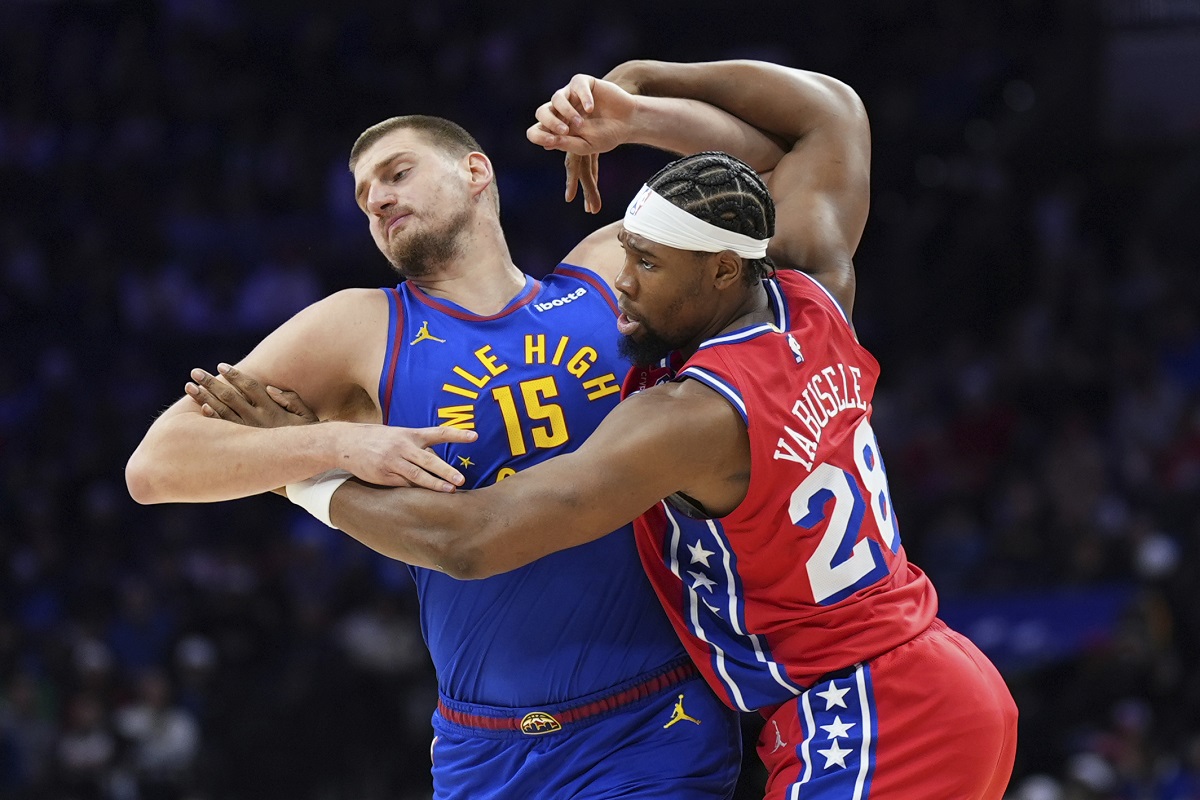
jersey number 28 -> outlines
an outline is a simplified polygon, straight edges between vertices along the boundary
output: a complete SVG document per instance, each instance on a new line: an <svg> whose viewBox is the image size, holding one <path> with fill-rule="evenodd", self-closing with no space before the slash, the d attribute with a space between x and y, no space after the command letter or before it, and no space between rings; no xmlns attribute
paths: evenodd
<svg viewBox="0 0 1200 800"><path fill-rule="evenodd" d="M814 601L823 605L833 604L874 583L887 574L888 566L878 542L868 537L858 540L867 504L854 473L823 462L798 486L791 496L789 512L792 523L809 531L828 521L818 545L806 564ZM884 467L875 435L865 416L854 431L854 456L856 471L869 496L869 506L883 543L894 553L900 548L900 539Z"/></svg>

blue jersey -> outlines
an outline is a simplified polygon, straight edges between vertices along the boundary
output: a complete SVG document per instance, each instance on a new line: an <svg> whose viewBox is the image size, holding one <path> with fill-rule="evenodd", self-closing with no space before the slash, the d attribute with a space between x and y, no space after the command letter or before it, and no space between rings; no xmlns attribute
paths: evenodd
<svg viewBox="0 0 1200 800"><path fill-rule="evenodd" d="M438 446L437 454L465 475L465 488L481 488L554 456L575 450L618 402L627 364L617 355L616 301L609 287L592 272L565 264L541 281L527 277L525 287L500 313L481 317L451 302L431 297L409 282L386 290L390 301L389 342L378 391L386 424L410 427L448 425L477 431L479 438L473 443ZM433 570L411 567L420 598L422 630L436 668L442 695L464 702L510 707L557 703L598 692L685 656L640 564L630 525L590 543L555 553L514 571L479 581L460 581Z"/></svg>

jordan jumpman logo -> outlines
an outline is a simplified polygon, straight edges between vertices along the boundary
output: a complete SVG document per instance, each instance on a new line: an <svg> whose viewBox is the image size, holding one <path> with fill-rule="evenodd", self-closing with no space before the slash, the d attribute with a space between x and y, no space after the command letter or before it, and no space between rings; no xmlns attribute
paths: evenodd
<svg viewBox="0 0 1200 800"><path fill-rule="evenodd" d="M782 740L781 732L777 721L772 720L775 730L775 744L774 749L770 752L774 753L789 743Z"/></svg>
<svg viewBox="0 0 1200 800"><path fill-rule="evenodd" d="M410 342L410 346L425 340L429 340L438 342L445 343L445 340L434 336L429 332L427 321L423 321L414 340Z"/></svg>
<svg viewBox="0 0 1200 800"><path fill-rule="evenodd" d="M686 720L699 725L701 721L687 714L683 708L683 704L684 694L679 694L678 699L674 707L671 718L663 727L664 729L670 727L678 722Z"/></svg>

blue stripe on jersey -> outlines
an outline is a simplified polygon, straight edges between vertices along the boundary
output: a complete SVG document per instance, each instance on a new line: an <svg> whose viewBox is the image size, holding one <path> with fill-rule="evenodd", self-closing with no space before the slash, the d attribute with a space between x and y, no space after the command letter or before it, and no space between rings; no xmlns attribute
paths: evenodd
<svg viewBox="0 0 1200 800"><path fill-rule="evenodd" d="M775 326L781 330L785 331L790 329L788 307L787 301L780 288L777 280L772 278L764 281L767 291L772 310L775 315Z"/></svg>
<svg viewBox="0 0 1200 800"><path fill-rule="evenodd" d="M381 405L382 423L388 424L391 405L391 397L394 385L394 373L402 341L400 333L404 325L403 300L398 286L384 290L389 303L388 341L390 344L385 355L385 361L379 378L378 397Z"/></svg>
<svg viewBox="0 0 1200 800"><path fill-rule="evenodd" d="M849 325L849 318L845 311L837 300L822 283L810 275L801 271L796 271L802 275L818 287L832 302L844 321Z"/></svg>
<svg viewBox="0 0 1200 800"><path fill-rule="evenodd" d="M564 263L560 263L554 271L557 274L582 280L596 288L608 303L615 315L620 313L618 307L616 294L607 282L603 281L595 273L580 267Z"/></svg>
<svg viewBox="0 0 1200 800"><path fill-rule="evenodd" d="M870 666L859 664L850 674L820 682L804 693L797 704L806 738L795 749L804 768L799 780L791 786L787 796L791 800L868 800L875 765L878 727Z"/></svg>
<svg viewBox="0 0 1200 800"><path fill-rule="evenodd" d="M773 657L763 637L747 631L744 613L744 593L735 555L719 522L715 520L697 520L677 515L664 504L670 526L669 539L664 555L667 564L684 585L683 597L685 617L690 630L710 647L712 668L723 684L732 705L744 711L749 711L789 699L801 693L801 688L788 678L784 670Z"/></svg>
<svg viewBox="0 0 1200 800"><path fill-rule="evenodd" d="M726 398L735 408L739 413L749 428L747 408L740 394L734 387L718 377L707 371L697 367L688 367L679 374L677 378L692 378L710 387Z"/></svg>
<svg viewBox="0 0 1200 800"><path fill-rule="evenodd" d="M713 346L750 340L764 334L778 331L777 327L767 324L761 324L739 330L704 341L697 349L704 349Z"/></svg>

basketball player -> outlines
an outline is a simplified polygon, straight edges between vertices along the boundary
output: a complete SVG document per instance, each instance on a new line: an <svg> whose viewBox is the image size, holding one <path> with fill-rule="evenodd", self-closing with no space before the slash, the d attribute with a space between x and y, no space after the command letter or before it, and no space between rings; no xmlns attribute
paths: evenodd
<svg viewBox="0 0 1200 800"><path fill-rule="evenodd" d="M640 558L669 617L707 681L731 708L760 711L767 721L757 747L769 774L767 798L975 798L1001 800L1015 756L1016 708L1002 678L978 648L938 620L936 594L928 578L906 558L870 413L879 364L858 342L849 316L854 284L850 260L865 217L869 143L865 118L855 101L845 101L815 119L796 106L790 130L767 126L750 111L742 118L795 142L765 184L748 165L723 153L701 153L675 161L654 176L629 204L619 236L625 255L617 286L623 350L637 362L624 384L625 398L578 450L528 468L494 486L456 494L378 488L341 476L325 476L288 495L318 516L390 555L468 579L498 574L590 540L634 517ZM539 111L539 127L553 142L531 130L531 139L587 156L602 150L586 126L594 79L584 79ZM770 71L741 90L746 108L766 106L794 79L787 71ZM446 452L469 454L474 445L453 443ZM827 83L831 95L845 97L846 89Z"/></svg>
<svg viewBox="0 0 1200 800"><path fill-rule="evenodd" d="M185 396L155 421L128 463L127 482L133 498L146 503L218 501L260 493L337 465L377 485L416 485L442 490L488 486L578 446L616 404L627 363L618 357L612 329L618 314L611 283L622 263L614 226L583 241L547 279L533 280L512 263L500 225L492 164L473 139L457 125L435 118L402 116L364 131L350 153L357 195L375 243L406 281L393 289L342 291L304 310L264 339L230 374L253 373L264 384L300 392L324 424L268 430L227 423ZM703 682L653 595L625 520L583 546L542 558L488 580L464 582L415 561L423 631L436 667L441 698L434 719L433 773L436 798L623 797L723 798L731 795L740 759L739 720ZM629 140L686 153L711 145L735 150L765 169L784 154L777 140L718 107L648 83L637 102L618 90ZM769 66L713 64L692 77L697 87L751 78ZM424 448L448 444L471 447L435 458ZM798 102L810 83L800 83L778 102ZM203 372L188 393L220 383ZM683 65L659 65L664 83Z"/></svg>

